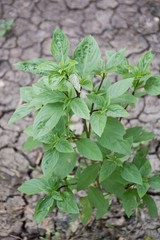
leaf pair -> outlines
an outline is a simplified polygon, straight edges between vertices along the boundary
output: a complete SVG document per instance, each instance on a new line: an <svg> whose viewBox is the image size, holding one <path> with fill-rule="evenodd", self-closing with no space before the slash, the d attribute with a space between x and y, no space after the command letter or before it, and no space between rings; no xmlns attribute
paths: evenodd
<svg viewBox="0 0 160 240"><path fill-rule="evenodd" d="M56 191L54 194L53 192L53 196L47 196L40 199L37 204L35 210L34 216L35 220L39 223L51 212L56 205L57 203L57 206L61 211L66 212L72 214L78 214L79 212L79 210L73 194L70 190L67 190L61 193L62 194L55 195Z"/></svg>

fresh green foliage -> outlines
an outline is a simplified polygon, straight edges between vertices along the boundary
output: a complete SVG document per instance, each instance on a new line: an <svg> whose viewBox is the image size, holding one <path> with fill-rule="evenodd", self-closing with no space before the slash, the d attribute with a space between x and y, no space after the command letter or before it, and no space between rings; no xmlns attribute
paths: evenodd
<svg viewBox="0 0 160 240"><path fill-rule="evenodd" d="M99 136L101 136L104 130L106 124L107 118L107 117L105 113L103 113L96 111L98 112L93 112L91 116L91 122L90 120L91 126L92 128L95 133Z"/></svg>
<svg viewBox="0 0 160 240"><path fill-rule="evenodd" d="M0 37L6 36L5 35L6 33L12 29L13 25L13 20L11 19L9 20L1 20L0 23Z"/></svg>
<svg viewBox="0 0 160 240"><path fill-rule="evenodd" d="M96 41L92 36L87 36L89 37L85 37L79 44L75 50L73 55L73 59L76 60L77 64L77 72L78 72L80 76L84 77L92 75L96 71L99 66L99 65L101 62L101 55L100 50Z"/></svg>
<svg viewBox="0 0 160 240"><path fill-rule="evenodd" d="M45 153L44 154L42 161L42 168L43 174L47 176L48 175L52 175L52 174L54 170L54 168L57 163L59 159L59 152L54 149L55 150L50 149Z"/></svg>
<svg viewBox="0 0 160 240"><path fill-rule="evenodd" d="M115 161L114 160L106 159L103 163L100 171L99 180L101 182L103 181L111 175L115 170L117 166Z"/></svg>
<svg viewBox="0 0 160 240"><path fill-rule="evenodd" d="M84 139L78 140L76 143L78 150L80 154L81 155L87 158L88 159L96 161L101 161L103 159L102 154L99 148L95 142L89 139L85 138Z"/></svg>
<svg viewBox="0 0 160 240"><path fill-rule="evenodd" d="M147 93L151 95L160 95L160 76L153 76L149 78L146 83L144 87Z"/></svg>
<svg viewBox="0 0 160 240"><path fill-rule="evenodd" d="M51 46L51 52L53 56L58 62L61 61L64 63L67 60L69 51L70 49L69 43L68 39L62 31L58 28L57 28L53 34Z"/></svg>
<svg viewBox="0 0 160 240"><path fill-rule="evenodd" d="M98 219L102 217L106 212L109 206L109 204L108 199L105 198L103 194L99 188L90 187L88 193L88 198L92 206L96 208L97 212L96 210L96 218Z"/></svg>
<svg viewBox="0 0 160 240"><path fill-rule="evenodd" d="M61 193L62 200L58 200L57 205L59 209L63 211L68 213L75 214L79 213L79 209L77 205L76 201L72 192L70 189L65 189L67 190Z"/></svg>
<svg viewBox="0 0 160 240"><path fill-rule="evenodd" d="M94 182L98 175L99 170L100 168L100 164L99 164L95 163L97 164L91 165L87 167L79 174L77 184L77 189L80 190L87 188L90 184Z"/></svg>
<svg viewBox="0 0 160 240"><path fill-rule="evenodd" d="M122 96L132 85L132 83L134 79L132 77L131 79L127 79L121 80L111 85L108 89L108 94L110 99L116 98Z"/></svg>
<svg viewBox="0 0 160 240"><path fill-rule="evenodd" d="M124 163L123 169L121 173L122 178L129 182L138 184L142 185L142 177L139 171L136 166L132 163L126 163L125 165Z"/></svg>
<svg viewBox="0 0 160 240"><path fill-rule="evenodd" d="M71 101L70 106L71 110L72 108L73 113L79 117L84 119L88 119L88 121L90 117L89 113L89 110L87 106L84 101L85 100L83 100L79 98L75 98Z"/></svg>
<svg viewBox="0 0 160 240"><path fill-rule="evenodd" d="M151 188L156 189L158 189L159 191L160 187L160 174L156 174L149 179L149 183L151 187Z"/></svg>
<svg viewBox="0 0 160 240"><path fill-rule="evenodd" d="M127 110L128 106L134 107L140 97L146 94L160 95L160 77L152 75L150 68L153 57L152 51L145 52L136 65L131 65L125 55L125 48L117 52L107 50L107 62L102 61L100 50L96 41L92 36L85 37L78 45L71 57L69 57L70 46L67 36L57 27L52 37L51 50L54 60L38 59L16 63L17 68L40 76L39 80L31 86L20 88L20 95L24 102L15 112L10 119L10 124L32 113L34 117L33 123L24 130L29 137L23 147L27 150L40 146L44 148L44 153L41 164L42 176L27 181L19 187L19 191L28 195L42 193L43 197L38 201L34 214L35 220L39 223L56 208L64 212L80 217L83 224L87 224L94 212L98 220L108 211L111 195L116 196L121 202L128 217L133 214L135 208L147 207L152 217L158 216L155 203L149 194L149 188L160 189L160 173L153 175L150 162L147 156L146 144L154 138L154 134L141 126L126 128L122 120L129 115ZM110 82L110 73L118 74L120 80L114 83ZM75 126L78 118L83 130L77 134ZM83 197L79 197L78 192L82 190L86 193ZM100 80L97 84L97 76Z"/></svg>
<svg viewBox="0 0 160 240"><path fill-rule="evenodd" d="M84 224L88 224L87 223L90 219L92 215L92 207L89 201L87 196L85 197L84 197L80 199L81 215L80 215L82 223Z"/></svg>
<svg viewBox="0 0 160 240"><path fill-rule="evenodd" d="M53 197L47 196L42 198L41 198L38 202L36 206L35 211L34 217L38 224L39 223L53 210L53 209L55 205L55 201Z"/></svg>
<svg viewBox="0 0 160 240"><path fill-rule="evenodd" d="M157 217L158 215L158 210L154 200L152 197L146 194L143 198L143 202L144 204L148 209L149 213L151 217Z"/></svg>
<svg viewBox="0 0 160 240"><path fill-rule="evenodd" d="M136 191L131 189L127 190L124 193L122 198L123 206L128 217L130 217L132 214L132 209L137 208L138 206L138 204L136 196Z"/></svg>

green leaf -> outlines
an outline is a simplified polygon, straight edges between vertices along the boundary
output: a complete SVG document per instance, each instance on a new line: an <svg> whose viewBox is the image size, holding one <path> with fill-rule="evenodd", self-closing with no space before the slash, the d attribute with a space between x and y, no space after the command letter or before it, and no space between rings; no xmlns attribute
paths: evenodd
<svg viewBox="0 0 160 240"><path fill-rule="evenodd" d="M123 169L121 173L121 176L126 180L129 182L134 183L141 185L142 185L142 178L140 172L136 166L137 165L135 165L132 163L125 163L123 167Z"/></svg>
<svg viewBox="0 0 160 240"><path fill-rule="evenodd" d="M29 105L30 107L34 107L38 105L38 106L45 105L49 103L55 103L60 102L58 103L64 102L66 98L65 94L59 91L50 91L46 89L46 92L43 92L38 95L32 99L32 100Z"/></svg>
<svg viewBox="0 0 160 240"><path fill-rule="evenodd" d="M129 92L125 92L124 94L117 98L113 98L111 101L111 104L121 104L122 106L131 105L135 105L137 101L137 98L130 93Z"/></svg>
<svg viewBox="0 0 160 240"><path fill-rule="evenodd" d="M149 183L152 189L153 188L159 190L160 190L160 174L156 174L149 179Z"/></svg>
<svg viewBox="0 0 160 240"><path fill-rule="evenodd" d="M46 181L42 178L38 178L36 179L32 179L25 182L18 188L19 191L28 195L37 194L41 192L43 192L47 194L48 194L48 191L46 187Z"/></svg>
<svg viewBox="0 0 160 240"><path fill-rule="evenodd" d="M120 139L115 139L115 140L110 138L111 140L110 142L109 139L105 142L104 143L106 148L117 153L119 153L123 155L130 155L131 149L131 142L126 140ZM102 145L101 141L100 139L100 142Z"/></svg>
<svg viewBox="0 0 160 240"><path fill-rule="evenodd" d="M56 143L56 147L55 145L57 151L60 152L65 153L69 153L74 152L74 150L69 141L68 141L64 139L63 139L59 141L57 145Z"/></svg>
<svg viewBox="0 0 160 240"><path fill-rule="evenodd" d="M152 140L154 137L154 133L150 132L144 130L143 127L141 127L137 126L139 127L128 128L126 131L125 138L131 137L133 138L133 142L136 143L147 141Z"/></svg>
<svg viewBox="0 0 160 240"><path fill-rule="evenodd" d="M117 117L127 117L129 114L123 107L117 104L111 104L108 108L107 114L108 116Z"/></svg>
<svg viewBox="0 0 160 240"><path fill-rule="evenodd" d="M46 61L37 66L37 69L45 71L49 71L50 73L51 75L53 71L54 74L55 70L56 72L58 68L58 64L55 62L48 60L46 60Z"/></svg>
<svg viewBox="0 0 160 240"><path fill-rule="evenodd" d="M48 196L49 197L44 197L39 200L37 204L35 209L34 218L38 224L39 223L42 222L42 221L53 209L55 205L54 202L55 204L55 202L53 198Z"/></svg>
<svg viewBox="0 0 160 240"><path fill-rule="evenodd" d="M52 91L56 90L59 91L66 91L67 89L67 82L64 80L66 80L64 75L63 74L61 75L58 73L54 73L54 74L49 76L48 78L47 76L44 82L47 88Z"/></svg>
<svg viewBox="0 0 160 240"><path fill-rule="evenodd" d="M158 76L153 76L149 78L146 83L144 87L145 90L148 94L153 95L160 95L160 77Z"/></svg>
<svg viewBox="0 0 160 240"><path fill-rule="evenodd" d="M123 206L128 217L130 217L132 214L132 209L137 208L138 206L137 199L136 201L136 196L134 190L128 190L123 194L122 203L123 201Z"/></svg>
<svg viewBox="0 0 160 240"><path fill-rule="evenodd" d="M107 63L106 65L107 71L114 70L117 66L121 65L122 62L124 62L125 56L125 51L127 50L123 49L121 49L117 52L113 51L106 51L107 59Z"/></svg>
<svg viewBox="0 0 160 240"><path fill-rule="evenodd" d="M64 138L64 134L65 135L67 131L66 127L66 123L67 119L66 116L65 116L61 118L54 129L53 128L50 132L46 134L42 137L40 139L41 142L48 145L49 148L54 148L56 143L57 143L59 138L58 136L62 135Z"/></svg>
<svg viewBox="0 0 160 240"><path fill-rule="evenodd" d="M117 82L111 85L108 89L108 94L111 99L113 99L119 97L125 93L132 85L132 83L134 79L135 78L130 78L128 79L120 80Z"/></svg>
<svg viewBox="0 0 160 240"><path fill-rule="evenodd" d="M108 199L105 199L102 192L97 188L91 187L90 186L88 193L88 198L92 206L93 206L97 209L96 214L96 218L98 219L100 218L107 212L109 205Z"/></svg>
<svg viewBox="0 0 160 240"><path fill-rule="evenodd" d="M21 105L20 105L13 114L9 121L9 124L13 123L29 114L32 110L33 109L29 107L28 103L26 103Z"/></svg>
<svg viewBox="0 0 160 240"><path fill-rule="evenodd" d="M69 76L69 80L72 84L75 89L79 92L80 92L81 88L79 81L80 82L79 76L78 78L78 75L74 74L72 74Z"/></svg>
<svg viewBox="0 0 160 240"><path fill-rule="evenodd" d="M137 185L137 191L140 198L141 198L145 195L148 190L150 186L148 183L143 183L143 185Z"/></svg>
<svg viewBox="0 0 160 240"><path fill-rule="evenodd" d="M88 99L98 107L102 108L107 105L108 104L106 104L109 100L106 95L106 98L100 94L91 93L87 95Z"/></svg>
<svg viewBox="0 0 160 240"><path fill-rule="evenodd" d="M23 145L23 148L25 151L29 151L35 148L36 148L41 145L41 142L37 140L34 140L33 137L28 137L28 138Z"/></svg>
<svg viewBox="0 0 160 240"><path fill-rule="evenodd" d="M148 149L141 149L141 150L137 152L133 160L133 162L137 167L139 169L143 166L146 161L147 161L146 156L148 153Z"/></svg>
<svg viewBox="0 0 160 240"><path fill-rule="evenodd" d="M122 167L118 167L118 165L116 169L109 177L108 179L107 177L107 181L110 179L113 181L120 183L124 185L127 185L128 183L128 181L124 179L121 175L121 173L123 169Z"/></svg>
<svg viewBox="0 0 160 240"><path fill-rule="evenodd" d="M114 151L123 155L129 156L131 152L131 149L132 143L131 139L128 139L124 140L117 140L114 142L112 143L115 144L111 147L110 145L110 149L112 149Z"/></svg>
<svg viewBox="0 0 160 240"><path fill-rule="evenodd" d="M107 118L106 114L104 113L97 112L93 112L91 116L90 122L91 124L91 126L94 132L99 136L101 136L104 130L106 124Z"/></svg>
<svg viewBox="0 0 160 240"><path fill-rule="evenodd" d="M139 60L137 65L140 70L143 71L149 70L149 68L154 57L153 53L152 53L150 49L149 51L145 52Z"/></svg>
<svg viewBox="0 0 160 240"><path fill-rule="evenodd" d="M76 66L79 74L84 77L85 76L94 72L95 72L101 60L101 55L99 47L95 39L91 36L87 36L82 40L76 48L73 55L73 59L77 61L78 62Z"/></svg>
<svg viewBox="0 0 160 240"><path fill-rule="evenodd" d="M68 190L64 192L63 191L61 195L63 199L63 201L58 201L57 204L58 207L61 211L73 214L77 214L79 213L79 209L77 205L76 201L72 192L70 192L72 191L68 189Z"/></svg>
<svg viewBox="0 0 160 240"><path fill-rule="evenodd" d="M81 78L80 83L81 86L86 89L92 91L93 89L93 83L89 77L83 77L85 78Z"/></svg>
<svg viewBox="0 0 160 240"><path fill-rule="evenodd" d="M53 174L52 176L48 176L44 177L44 178L46 182L46 187L45 185L46 189L48 189L49 193L50 194L51 194L56 190L59 188L60 182L60 178Z"/></svg>
<svg viewBox="0 0 160 240"><path fill-rule="evenodd" d="M142 177L139 170L138 169L133 163L125 163L123 167L123 169L121 173L121 175L123 178L129 182L136 183L142 185Z"/></svg>
<svg viewBox="0 0 160 240"><path fill-rule="evenodd" d="M85 102L80 98L75 98L71 101L70 106L74 114L81 118L89 120L90 118L89 110Z"/></svg>
<svg viewBox="0 0 160 240"><path fill-rule="evenodd" d="M136 92L134 96L138 99L138 98L146 96L146 92L141 92L143 91L139 92Z"/></svg>
<svg viewBox="0 0 160 240"><path fill-rule="evenodd" d="M104 144L101 145L105 147L105 143L107 139L108 137L109 139L109 141L115 139L122 139L125 133L125 130L123 125L116 119L112 117L108 117L107 120L107 122L103 133L101 137L102 138L97 138L102 140L99 142L104 142Z"/></svg>
<svg viewBox="0 0 160 240"><path fill-rule="evenodd" d="M111 85L111 80L107 77L105 77L102 84L101 89L105 91L106 93L108 89Z"/></svg>
<svg viewBox="0 0 160 240"><path fill-rule="evenodd" d="M77 158L77 154L75 152L73 153L59 153L59 159L57 163L54 168L54 171L53 171L55 175L62 179L72 172L73 168L75 167Z"/></svg>
<svg viewBox="0 0 160 240"><path fill-rule="evenodd" d="M16 68L21 70L24 71L39 75L46 76L50 74L52 72L47 70L42 70L38 68L42 63L47 63L48 61L49 60L38 58L40 59L33 59L29 61L25 61L16 63L15 66Z"/></svg>
<svg viewBox="0 0 160 240"><path fill-rule="evenodd" d="M87 167L83 170L84 171L80 173L78 180L77 187L78 191L86 188L92 183L94 182L98 174L100 168L100 164L94 164L92 165Z"/></svg>
<svg viewBox="0 0 160 240"><path fill-rule="evenodd" d="M92 208L87 196L85 197L84 197L80 199L81 211L81 215L80 215L82 223L85 224L87 224L91 217L92 213Z"/></svg>
<svg viewBox="0 0 160 240"><path fill-rule="evenodd" d="M56 126L60 119L63 114L63 105L59 103L55 103L51 104L48 104L43 107L42 108L38 113L35 118L35 120L33 126L33 134L36 139L38 139L43 136L49 132Z"/></svg>
<svg viewBox="0 0 160 240"><path fill-rule="evenodd" d="M34 93L33 87L29 86L25 86L27 87L21 87L20 90L20 95L22 99L26 102L30 102L35 96L35 91Z"/></svg>
<svg viewBox="0 0 160 240"><path fill-rule="evenodd" d="M51 89L47 86L46 85L46 79L48 79L48 76L44 76L40 78L37 82L32 85L33 91L34 91L36 95L38 95L45 92L49 91Z"/></svg>
<svg viewBox="0 0 160 240"><path fill-rule="evenodd" d="M70 48L69 42L67 36L60 30L61 29L57 27L54 32L53 35L51 45L51 52L53 56L58 62L62 61L64 63L66 60L67 59Z"/></svg>
<svg viewBox="0 0 160 240"><path fill-rule="evenodd" d="M108 159L109 160L106 160L104 161L100 171L99 180L101 182L103 181L111 175L115 170L117 166L116 167L116 163Z"/></svg>
<svg viewBox="0 0 160 240"><path fill-rule="evenodd" d="M24 129L24 133L25 133L29 136L33 137L33 125L29 125L28 127Z"/></svg>
<svg viewBox="0 0 160 240"><path fill-rule="evenodd" d="M102 154L97 144L93 141L89 139L85 138L83 139L79 139L81 140L76 141L76 143L78 150L82 156L94 161L101 161L103 158Z"/></svg>
<svg viewBox="0 0 160 240"><path fill-rule="evenodd" d="M122 199L123 194L125 190L125 186L127 183L121 176L121 169L119 168L117 168L112 174L101 183L105 190L110 193L115 194L118 198Z"/></svg>
<svg viewBox="0 0 160 240"><path fill-rule="evenodd" d="M130 154L131 146L131 145L130 141L126 139L124 141L123 137L125 133L125 131L124 126L116 119L108 116L107 121L105 128L101 137L97 137L98 143L102 145L102 146L115 152L117 152L126 155Z"/></svg>
<svg viewBox="0 0 160 240"><path fill-rule="evenodd" d="M151 196L147 195L146 194L143 198L143 202L146 206L148 209L149 213L151 217L158 217L158 210L154 200Z"/></svg>
<svg viewBox="0 0 160 240"><path fill-rule="evenodd" d="M149 177L150 174L152 169L151 165L149 161L150 160L146 160L142 166L141 165L140 172L143 177Z"/></svg>
<svg viewBox="0 0 160 240"><path fill-rule="evenodd" d="M59 159L59 153L55 150L51 149L47 151L44 155L42 161L42 170L44 175L47 176L52 175L54 171L54 168L57 163Z"/></svg>
<svg viewBox="0 0 160 240"><path fill-rule="evenodd" d="M63 201L63 199L61 195L61 192L54 191L52 196L55 200L59 201Z"/></svg>

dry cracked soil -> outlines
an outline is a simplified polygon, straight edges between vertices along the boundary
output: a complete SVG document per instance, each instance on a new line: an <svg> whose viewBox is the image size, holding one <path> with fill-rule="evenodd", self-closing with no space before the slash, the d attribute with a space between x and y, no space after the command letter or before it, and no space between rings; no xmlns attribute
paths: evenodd
<svg viewBox="0 0 160 240"><path fill-rule="evenodd" d="M160 219L151 219L145 210L138 213L136 217L127 218L120 206L115 200L113 203L110 212L100 221L92 221L88 226L84 227L77 221L73 222L68 216L55 212L40 225L37 225L33 219L33 212L38 196L28 197L17 192L17 187L25 180L38 175L39 168L39 164L42 154L40 149L29 153L24 152L22 146L26 138L23 130L32 120L32 115L14 125L7 125L8 120L15 109L20 104L19 89L22 86L27 86L32 84L35 79L32 75L19 71L15 70L13 64L19 61L40 57L50 57L50 47L51 37L53 30L56 26L60 26L69 37L73 48L84 35L91 34L96 38L99 43L104 54L106 48L117 50L124 47L127 49L127 55L132 62L136 62L139 55L151 48L155 54L152 71L159 75L160 67L160 0L0 0L0 19L14 19L14 24L13 29L3 37L0 38L0 239L10 240L19 239L27 240L48 239L80 239L133 240L137 239L142 240L160 240ZM130 109L130 116L126 122L127 126L143 125L155 132L156 138L149 147L149 154L154 171L160 171L160 97L144 97L139 102L138 106L134 110ZM156 201L160 212L160 192L151 192Z"/></svg>

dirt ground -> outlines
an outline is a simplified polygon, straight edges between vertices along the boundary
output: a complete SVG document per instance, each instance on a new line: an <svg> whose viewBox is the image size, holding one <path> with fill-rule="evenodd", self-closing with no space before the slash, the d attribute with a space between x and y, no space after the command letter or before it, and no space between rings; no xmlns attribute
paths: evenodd
<svg viewBox="0 0 160 240"><path fill-rule="evenodd" d="M32 117L28 117L14 125L8 126L7 122L14 110L20 102L19 91L20 87L32 84L35 78L32 75L15 70L13 64L21 60L26 60L39 57L50 57L49 51L52 33L56 26L60 26L69 37L73 48L84 35L91 34L96 38L100 45L104 56L106 48L111 49L119 49L125 47L129 58L134 62L140 54L151 48L155 54L155 58L152 69L154 73L160 73L160 0L44 0L0 0L0 18L5 19L14 19L14 26L11 32L4 37L0 38L0 239L10 240L19 239L29 240L48 239L80 239L133 240L137 239L142 240L160 240L160 219L152 219L148 216L146 211L139 212L136 217L132 217L127 219L119 204L114 200L112 204L111 211L100 221L94 221L84 228L78 221L72 222L69 217L60 213L56 214L55 212L40 225L36 224L33 219L33 210L38 197L37 196L29 197L22 195L15 189L25 180L38 175L39 167L38 165L42 155L41 150L37 150L30 153L23 151L22 146L26 138L23 129L32 121ZM153 168L153 171L160 171L160 98L156 97L145 97L140 100L138 105L134 111L130 110L130 116L125 124L132 126L137 125L144 125L155 132L157 137L150 146L150 157ZM160 211L160 192L153 192L152 194L156 200Z"/></svg>

